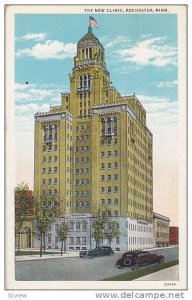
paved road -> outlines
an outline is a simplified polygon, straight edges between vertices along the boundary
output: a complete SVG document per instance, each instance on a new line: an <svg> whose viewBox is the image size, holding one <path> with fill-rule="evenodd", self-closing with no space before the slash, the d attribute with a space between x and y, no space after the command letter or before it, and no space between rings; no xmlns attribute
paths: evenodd
<svg viewBox="0 0 192 300"><path fill-rule="evenodd" d="M130 268L118 269L114 266L116 261L122 254L122 252L117 252L112 256L102 257L98 257L93 259L76 257L72 258L62 258L45 260L31 261L15 262L16 266L15 279L19 281L95 281L110 277L111 276L121 274L128 271L133 272ZM151 251L149 252L157 252L164 255L166 262L171 261L178 259L178 248L167 248Z"/></svg>

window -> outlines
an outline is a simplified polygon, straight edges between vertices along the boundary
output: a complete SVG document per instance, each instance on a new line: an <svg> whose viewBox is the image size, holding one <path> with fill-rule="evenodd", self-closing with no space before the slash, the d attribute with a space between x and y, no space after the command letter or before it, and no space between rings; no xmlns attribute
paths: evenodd
<svg viewBox="0 0 192 300"><path fill-rule="evenodd" d="M114 156L117 157L118 155L118 151L116 149L114 152Z"/></svg>
<svg viewBox="0 0 192 300"><path fill-rule="evenodd" d="M117 217L118 217L118 211L114 211L114 216Z"/></svg>
<svg viewBox="0 0 192 300"><path fill-rule="evenodd" d="M107 204L110 205L111 205L111 199L108 199Z"/></svg>
<svg viewBox="0 0 192 300"><path fill-rule="evenodd" d="M80 237L76 237L76 244L78 244L79 246L80 242Z"/></svg>
<svg viewBox="0 0 192 300"><path fill-rule="evenodd" d="M116 168L118 168L118 163L116 162L114 162L114 168L118 169Z"/></svg>
<svg viewBox="0 0 192 300"><path fill-rule="evenodd" d="M101 205L105 205L105 199L101 199Z"/></svg>
<svg viewBox="0 0 192 300"><path fill-rule="evenodd" d="M117 193L118 191L118 186L114 186L114 192Z"/></svg>
<svg viewBox="0 0 192 300"><path fill-rule="evenodd" d="M108 169L111 169L111 163L108 163L107 165Z"/></svg>
<svg viewBox="0 0 192 300"><path fill-rule="evenodd" d="M69 245L73 245L74 243L74 237L69 237Z"/></svg>
<svg viewBox="0 0 192 300"><path fill-rule="evenodd" d="M49 145L48 147L48 151L51 152L52 150L52 145Z"/></svg>
<svg viewBox="0 0 192 300"><path fill-rule="evenodd" d="M43 157L42 162L46 162L46 157Z"/></svg>
<svg viewBox="0 0 192 300"><path fill-rule="evenodd" d="M55 237L55 243L58 243L58 237Z"/></svg>
<svg viewBox="0 0 192 300"><path fill-rule="evenodd" d="M111 138L108 138L107 140L107 144L110 145L111 145Z"/></svg>
<svg viewBox="0 0 192 300"><path fill-rule="evenodd" d="M51 243L51 236L48 236L48 238L47 242L50 243Z"/></svg>
<svg viewBox="0 0 192 300"><path fill-rule="evenodd" d="M105 179L105 175L101 175L101 181L104 181Z"/></svg>
<svg viewBox="0 0 192 300"><path fill-rule="evenodd" d="M101 140L101 145L104 145L105 142L103 138Z"/></svg>
<svg viewBox="0 0 192 300"><path fill-rule="evenodd" d="M110 181L111 181L111 174L108 174L107 180Z"/></svg>
<svg viewBox="0 0 192 300"><path fill-rule="evenodd" d="M83 221L82 224L82 230L85 230L83 231L87 230L87 225L86 221Z"/></svg>
<svg viewBox="0 0 192 300"><path fill-rule="evenodd" d="M118 205L118 199L116 197L114 200L114 205Z"/></svg>
<svg viewBox="0 0 192 300"><path fill-rule="evenodd" d="M57 173L57 167L54 167L54 173Z"/></svg>
<svg viewBox="0 0 192 300"><path fill-rule="evenodd" d="M46 172L46 168L43 168L42 171L43 174L47 173Z"/></svg>
<svg viewBox="0 0 192 300"><path fill-rule="evenodd" d="M114 174L114 180L118 180L118 174Z"/></svg>
<svg viewBox="0 0 192 300"><path fill-rule="evenodd" d="M47 151L46 150L46 146L43 146L42 149L43 152Z"/></svg>
<svg viewBox="0 0 192 300"><path fill-rule="evenodd" d="M101 163L101 168L102 170L105 169L105 164L103 163Z"/></svg>
<svg viewBox="0 0 192 300"><path fill-rule="evenodd" d="M111 157L111 151L108 151L107 153L107 157Z"/></svg>
<svg viewBox="0 0 192 300"><path fill-rule="evenodd" d="M69 230L72 230L70 231L74 230L74 222L73 221L69 221L68 226L69 226Z"/></svg>
<svg viewBox="0 0 192 300"><path fill-rule="evenodd" d="M101 187L101 193L104 193L105 191L105 187Z"/></svg>
<svg viewBox="0 0 192 300"><path fill-rule="evenodd" d="M86 244L86 237L82 237L82 244Z"/></svg>
<svg viewBox="0 0 192 300"><path fill-rule="evenodd" d="M51 167L48 167L48 174L51 174Z"/></svg>
<svg viewBox="0 0 192 300"><path fill-rule="evenodd" d="M48 181L48 185L51 185L51 179L49 177Z"/></svg>
<svg viewBox="0 0 192 300"><path fill-rule="evenodd" d="M101 158L103 158L105 153L102 151L101 154Z"/></svg>
<svg viewBox="0 0 192 300"><path fill-rule="evenodd" d="M110 185L107 189L107 192L110 193L111 193L111 189Z"/></svg>
<svg viewBox="0 0 192 300"><path fill-rule="evenodd" d="M57 156L54 156L54 160L52 161L57 162Z"/></svg>
<svg viewBox="0 0 192 300"><path fill-rule="evenodd" d="M57 151L57 145L54 146L54 151Z"/></svg>
<svg viewBox="0 0 192 300"><path fill-rule="evenodd" d="M118 244L120 243L120 241L119 237L116 237L115 239L115 243Z"/></svg>
<svg viewBox="0 0 192 300"><path fill-rule="evenodd" d="M54 189L54 195L57 195L57 189Z"/></svg>
<svg viewBox="0 0 192 300"><path fill-rule="evenodd" d="M42 184L45 185L46 183L46 179L42 179Z"/></svg>
<svg viewBox="0 0 192 300"><path fill-rule="evenodd" d="M76 222L76 230L80 230L80 222Z"/></svg>
<svg viewBox="0 0 192 300"><path fill-rule="evenodd" d="M114 138L114 144L117 144L118 142L117 138Z"/></svg>

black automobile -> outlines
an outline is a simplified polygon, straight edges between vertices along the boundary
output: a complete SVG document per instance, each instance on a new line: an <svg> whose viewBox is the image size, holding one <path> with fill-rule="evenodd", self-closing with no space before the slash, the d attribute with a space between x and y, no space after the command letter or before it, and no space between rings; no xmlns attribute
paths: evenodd
<svg viewBox="0 0 192 300"><path fill-rule="evenodd" d="M136 250L132 251L129 251L124 253L121 258L117 260L116 265L119 268L128 267L132 267L132 269L137 269L138 267L150 264L157 263L163 263L165 258L161 255L148 252L149 251L143 251Z"/></svg>
<svg viewBox="0 0 192 300"><path fill-rule="evenodd" d="M80 251L79 256L82 258L88 257L89 258L93 258L99 256L109 256L114 254L113 249L112 251L111 247L107 246L98 246L100 247L96 247L95 249Z"/></svg>

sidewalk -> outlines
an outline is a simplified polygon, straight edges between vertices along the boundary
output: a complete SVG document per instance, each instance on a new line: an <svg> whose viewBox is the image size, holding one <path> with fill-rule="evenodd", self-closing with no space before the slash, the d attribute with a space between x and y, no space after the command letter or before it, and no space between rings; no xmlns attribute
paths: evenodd
<svg viewBox="0 0 192 300"><path fill-rule="evenodd" d="M29 255L15 256L15 260L16 262L23 261L40 260L53 259L66 258L79 257L79 252L74 251L70 251L70 252L63 253L62 257L60 253L54 254L43 254L43 255L41 258L40 255Z"/></svg>
<svg viewBox="0 0 192 300"><path fill-rule="evenodd" d="M166 269L160 270L162 271L155 272L151 274L141 277L137 279L134 280L137 281L178 281L179 279L179 265L177 265Z"/></svg>

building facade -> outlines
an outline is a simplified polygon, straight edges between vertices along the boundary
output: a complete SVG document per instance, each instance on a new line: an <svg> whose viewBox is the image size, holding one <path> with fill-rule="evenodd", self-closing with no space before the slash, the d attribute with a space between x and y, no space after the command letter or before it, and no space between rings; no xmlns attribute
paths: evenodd
<svg viewBox="0 0 192 300"><path fill-rule="evenodd" d="M167 217L157 213L155 213L153 214L154 228L154 238L155 246L158 247L164 247L169 246L169 225L170 219Z"/></svg>
<svg viewBox="0 0 192 300"><path fill-rule="evenodd" d="M124 218L139 227L138 222L142 222L150 228L153 224L153 159L152 155L153 137L146 124L146 112L136 96L122 96L111 84L110 76L105 63L105 49L89 27L87 32L77 44L77 53L74 59L74 66L69 76L70 84L70 93L61 93L61 106L51 106L49 112L39 112L35 114L35 167L34 192L36 196L45 195L55 195L60 203L60 218L73 214L92 214L100 210L107 210L109 218L113 217Z"/></svg>
<svg viewBox="0 0 192 300"><path fill-rule="evenodd" d="M172 245L178 245L179 243L179 227L174 226L170 226L169 229L169 244Z"/></svg>

